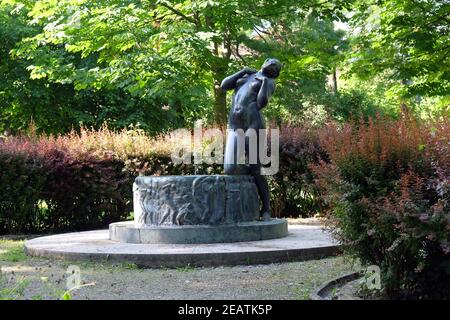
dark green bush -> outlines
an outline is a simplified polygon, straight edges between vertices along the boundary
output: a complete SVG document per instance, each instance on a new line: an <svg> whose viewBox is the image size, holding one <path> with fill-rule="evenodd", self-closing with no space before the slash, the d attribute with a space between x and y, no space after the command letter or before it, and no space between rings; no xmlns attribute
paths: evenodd
<svg viewBox="0 0 450 320"><path fill-rule="evenodd" d="M282 217L307 217L321 212L322 208L322 200L318 190L314 183L314 175L310 168L310 164L318 164L320 160L326 160L327 156L326 152L319 144L318 129L298 126L294 127L288 126L282 126L280 133L280 168L278 173L269 178L269 185L271 189L271 195L272 205L275 216Z"/></svg>
<svg viewBox="0 0 450 320"><path fill-rule="evenodd" d="M45 183L45 175L38 160L31 159L21 154L6 152L0 152L0 234L11 232L32 231L42 215L38 206Z"/></svg>

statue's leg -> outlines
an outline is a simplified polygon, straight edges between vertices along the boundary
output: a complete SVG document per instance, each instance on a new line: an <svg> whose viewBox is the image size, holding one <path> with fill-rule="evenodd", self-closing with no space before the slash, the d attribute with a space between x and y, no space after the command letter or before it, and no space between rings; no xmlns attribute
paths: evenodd
<svg viewBox="0 0 450 320"><path fill-rule="evenodd" d="M238 144L241 145L242 143L242 147L246 147L245 143L247 141L237 141L240 139L244 139L244 135L237 134L234 130L229 130L227 136L224 159L224 170L225 174L231 174L229 175L240 174L249 174L249 168L244 164L238 164L238 155L241 152L246 152L246 149L242 149L241 151L238 151Z"/></svg>
<svg viewBox="0 0 450 320"><path fill-rule="evenodd" d="M236 134L232 131L228 131L226 143L224 161L224 170L225 174L233 174L235 170L236 166L236 154L237 142L237 138Z"/></svg>
<svg viewBox="0 0 450 320"><path fill-rule="evenodd" d="M265 177L259 173L253 173L253 171L252 166L250 169L254 178L255 182L257 186L259 195L262 202L262 208L261 212L263 220L267 220L269 219L271 214L270 211L270 205L269 190L267 181ZM258 169L255 168L255 171L260 171L260 168Z"/></svg>
<svg viewBox="0 0 450 320"><path fill-rule="evenodd" d="M265 176L261 175L261 163L259 159L259 154L257 157L257 163L250 163L249 166L250 170L250 174L254 177L255 183L257 187L259 196L261 200L262 204L262 208L261 213L263 220L269 220L271 215L270 206L270 200L269 189L267 181ZM250 150L249 141L248 137L246 137L246 154L249 155ZM259 153L259 136L257 136L257 149Z"/></svg>

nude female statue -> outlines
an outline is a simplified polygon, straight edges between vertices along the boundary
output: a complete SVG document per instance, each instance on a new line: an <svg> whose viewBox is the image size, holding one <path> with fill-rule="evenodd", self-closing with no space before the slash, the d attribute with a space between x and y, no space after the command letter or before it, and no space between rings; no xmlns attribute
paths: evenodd
<svg viewBox="0 0 450 320"><path fill-rule="evenodd" d="M256 130L257 144L257 150L259 150L260 142L259 129L265 129L265 124L261 111L268 103L270 97L273 93L275 89L275 80L278 76L281 70L282 64L276 59L266 59L259 71L246 67L234 74L224 79L221 84L221 88L225 90L234 90L231 109L229 116L229 129L233 130L242 129L245 133L250 129ZM228 135L225 153L225 164L224 166L225 174L251 174L254 178L262 204L261 216L265 220L270 219L270 210L269 191L267 182L265 178L261 173L261 163L258 154L256 163L251 163L244 166L237 164L236 158L229 160L230 150L233 149L232 155L236 155L237 143L238 136L232 132ZM250 149L248 135L245 138L245 153L248 158Z"/></svg>

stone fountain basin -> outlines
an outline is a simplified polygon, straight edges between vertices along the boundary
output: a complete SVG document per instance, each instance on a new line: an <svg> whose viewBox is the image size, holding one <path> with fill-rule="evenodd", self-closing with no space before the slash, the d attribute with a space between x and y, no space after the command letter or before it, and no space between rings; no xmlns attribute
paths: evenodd
<svg viewBox="0 0 450 320"><path fill-rule="evenodd" d="M224 243L265 240L284 237L288 235L287 222L283 219L271 219L267 221L260 221L258 190L251 175L192 175L190 176L140 176L136 178L133 186L134 200L134 222L120 222L109 224L109 234L111 240L124 243L161 244L191 244Z"/></svg>
<svg viewBox="0 0 450 320"><path fill-rule="evenodd" d="M257 188L252 176L248 175L187 175L185 176L140 176L136 178L133 187L134 220L136 227L201 225L215 225L230 224L255 221L259 219L259 200Z"/></svg>

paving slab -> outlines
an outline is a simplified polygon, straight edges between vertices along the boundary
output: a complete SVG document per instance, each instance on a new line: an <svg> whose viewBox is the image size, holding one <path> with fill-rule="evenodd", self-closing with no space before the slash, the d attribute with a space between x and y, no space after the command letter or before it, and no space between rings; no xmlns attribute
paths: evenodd
<svg viewBox="0 0 450 320"><path fill-rule="evenodd" d="M82 232L70 233L41 237L26 241L25 250L28 255L34 256L74 260L125 262L135 263L140 266L147 267L161 267L200 266L237 265L259 264L317 259L339 253L339 246L321 226L301 225L290 225L288 236L277 239L242 242L202 244L145 244L123 243L110 240L108 229Z"/></svg>

